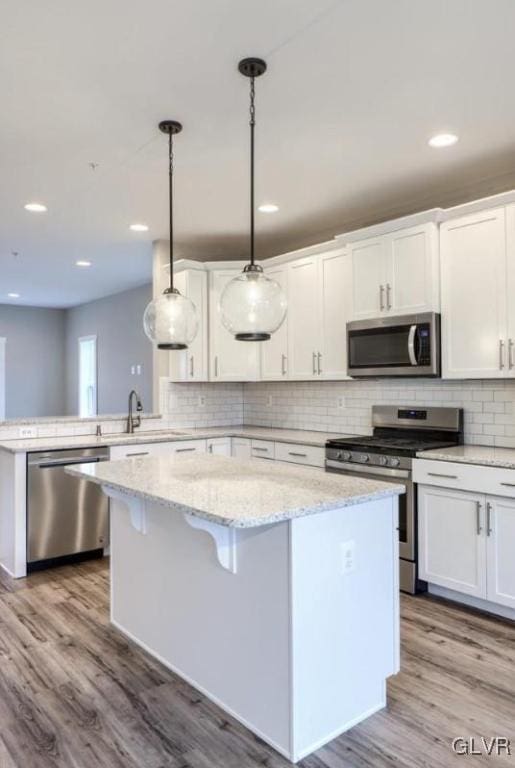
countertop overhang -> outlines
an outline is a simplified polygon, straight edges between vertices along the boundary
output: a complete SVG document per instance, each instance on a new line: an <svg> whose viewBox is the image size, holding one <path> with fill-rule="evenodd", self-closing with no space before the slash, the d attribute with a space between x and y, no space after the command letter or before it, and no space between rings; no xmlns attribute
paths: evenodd
<svg viewBox="0 0 515 768"><path fill-rule="evenodd" d="M67 467L67 472L126 495L148 501L228 527L249 528L271 524L402 494L406 491L403 485L324 472L323 470L253 459L241 459L203 454L190 457L178 456L158 456L142 457Z"/></svg>
<svg viewBox="0 0 515 768"><path fill-rule="evenodd" d="M417 458L422 459L452 462L502 468L515 470L515 449L510 448L476 445L461 445L445 448L425 451L417 453Z"/></svg>

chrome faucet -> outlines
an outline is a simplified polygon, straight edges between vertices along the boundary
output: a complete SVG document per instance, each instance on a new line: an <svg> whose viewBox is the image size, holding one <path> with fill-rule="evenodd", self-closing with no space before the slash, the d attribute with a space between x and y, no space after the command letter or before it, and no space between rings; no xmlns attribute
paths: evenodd
<svg viewBox="0 0 515 768"><path fill-rule="evenodd" d="M141 427L141 417L138 415L133 417L133 398L137 399L136 400L136 411L140 412L144 409L139 395L136 390L132 390L129 394L128 403L128 414L126 430L127 434L133 434L135 427Z"/></svg>

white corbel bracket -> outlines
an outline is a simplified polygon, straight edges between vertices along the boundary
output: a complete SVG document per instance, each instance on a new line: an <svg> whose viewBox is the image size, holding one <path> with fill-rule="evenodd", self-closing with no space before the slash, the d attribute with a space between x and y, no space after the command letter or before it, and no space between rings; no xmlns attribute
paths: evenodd
<svg viewBox="0 0 515 768"><path fill-rule="evenodd" d="M216 549L217 558L221 566L233 574L237 574L237 529L212 522L203 518L197 517L184 512L184 519L190 527L204 531L210 535L214 541Z"/></svg>
<svg viewBox="0 0 515 768"><path fill-rule="evenodd" d="M106 495L114 500L119 501L125 505L129 509L131 523L134 529L143 535L147 534L147 521L146 504L145 500L119 491L107 486L102 486L102 489Z"/></svg>

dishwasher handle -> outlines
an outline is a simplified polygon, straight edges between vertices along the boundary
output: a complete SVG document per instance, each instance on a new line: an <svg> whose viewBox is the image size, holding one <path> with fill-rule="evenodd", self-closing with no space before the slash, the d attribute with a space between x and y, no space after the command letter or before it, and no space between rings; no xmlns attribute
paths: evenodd
<svg viewBox="0 0 515 768"><path fill-rule="evenodd" d="M64 466L78 464L98 463L99 462L108 460L109 456L96 457L71 457L67 459L63 459L59 460L51 459L44 461L38 460L33 462L29 462L29 466L34 466L41 469Z"/></svg>

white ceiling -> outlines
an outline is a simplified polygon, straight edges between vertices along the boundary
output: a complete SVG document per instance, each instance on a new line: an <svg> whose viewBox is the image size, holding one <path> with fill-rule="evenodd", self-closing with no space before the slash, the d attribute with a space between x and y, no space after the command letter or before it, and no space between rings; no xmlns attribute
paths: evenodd
<svg viewBox="0 0 515 768"><path fill-rule="evenodd" d="M181 119L185 128L176 141L176 227L178 255L204 259L245 257L248 221L248 82L236 72L237 61L246 54L266 57L270 70L257 82L258 140L257 202L272 201L281 205L277 215L258 214L258 256L268 256L325 239L337 232L415 210L452 203L515 186L515 101L510 80L515 67L515 2L511 0L171 0L91 0L87 2L18 0L3 5L0 29L0 259L0 303L11 290L22 294L21 302L50 306L68 306L146 282L151 276L151 241L167 237L167 147L156 125L163 118ZM442 151L427 147L427 137L443 129L459 133L458 145ZM22 205L31 200L44 201L49 209L47 214L27 214ZM133 234L127 226L142 220L150 225L149 233ZM94 265L85 271L74 267L76 259L90 259ZM94 172L87 163L100 164Z"/></svg>

